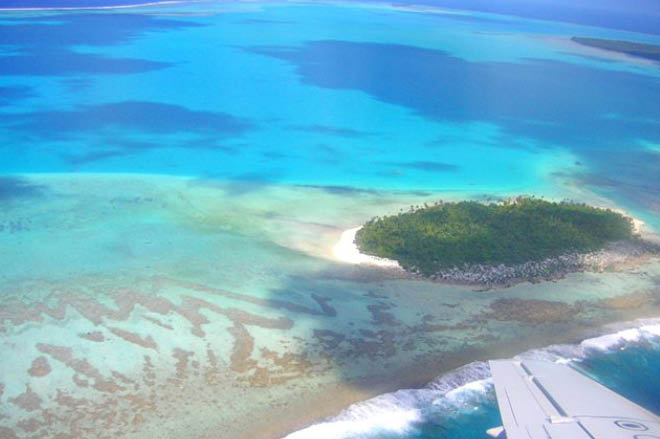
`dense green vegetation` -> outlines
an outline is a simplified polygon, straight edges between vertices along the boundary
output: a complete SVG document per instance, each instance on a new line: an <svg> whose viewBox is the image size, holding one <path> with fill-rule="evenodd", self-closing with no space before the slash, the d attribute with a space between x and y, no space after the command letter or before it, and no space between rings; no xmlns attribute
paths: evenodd
<svg viewBox="0 0 660 439"><path fill-rule="evenodd" d="M630 219L612 211L569 202L556 203L533 198L520 197L506 202L486 204L470 201L447 203L437 203L433 206L413 207L408 211L392 216L371 219L356 235L356 244L363 253L397 260L404 269L417 270L426 276L450 267L461 267L466 264L513 265L560 255L571 252L587 252L600 249L608 242L632 237L633 231Z"/></svg>

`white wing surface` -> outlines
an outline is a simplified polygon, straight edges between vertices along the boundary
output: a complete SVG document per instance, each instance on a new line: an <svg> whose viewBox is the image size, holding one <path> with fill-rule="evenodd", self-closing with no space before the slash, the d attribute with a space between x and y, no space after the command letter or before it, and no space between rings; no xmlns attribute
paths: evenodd
<svg viewBox="0 0 660 439"><path fill-rule="evenodd" d="M490 362L499 407L507 439L660 439L660 418L566 365L540 361L524 361L503 360Z"/></svg>

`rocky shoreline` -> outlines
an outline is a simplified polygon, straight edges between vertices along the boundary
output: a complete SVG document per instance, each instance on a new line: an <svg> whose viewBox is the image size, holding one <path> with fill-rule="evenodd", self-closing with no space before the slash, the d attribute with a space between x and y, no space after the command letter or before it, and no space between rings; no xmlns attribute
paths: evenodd
<svg viewBox="0 0 660 439"><path fill-rule="evenodd" d="M516 265L507 265L501 264L496 266L481 264L468 265L444 270L428 276L414 269L408 270L413 276L422 279L445 283L479 286L488 289L492 287L507 287L523 282L536 282L560 279L568 274L580 272L595 272L618 271L634 267L647 261L651 258L660 256L660 245L639 239L613 242L601 250L587 253L571 253L538 261L532 261Z"/></svg>

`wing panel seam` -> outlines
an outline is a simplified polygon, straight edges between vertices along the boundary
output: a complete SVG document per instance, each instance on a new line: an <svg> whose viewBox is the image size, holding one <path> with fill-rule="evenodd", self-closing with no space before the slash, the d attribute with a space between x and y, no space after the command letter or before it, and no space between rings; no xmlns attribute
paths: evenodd
<svg viewBox="0 0 660 439"><path fill-rule="evenodd" d="M504 390L506 395L507 402L514 421L516 424L516 426L519 426L515 413L512 406L510 398L508 392L509 391L505 388Z"/></svg>

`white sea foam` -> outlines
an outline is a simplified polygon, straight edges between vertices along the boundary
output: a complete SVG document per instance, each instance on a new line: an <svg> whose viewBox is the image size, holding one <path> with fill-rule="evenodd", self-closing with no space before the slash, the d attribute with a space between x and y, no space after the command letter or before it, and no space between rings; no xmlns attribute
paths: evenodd
<svg viewBox="0 0 660 439"><path fill-rule="evenodd" d="M418 409L405 407L404 401L396 401L391 394L386 394L367 401L352 405L338 416L328 421L313 425L307 428L288 435L285 439L335 439L367 437L375 432L405 433L411 425L421 420L421 413Z"/></svg>
<svg viewBox="0 0 660 439"><path fill-rule="evenodd" d="M362 439L371 438L379 432L404 433L415 428L415 424L430 420L452 410L476 406L485 398L492 397L493 387L489 365L485 362L475 362L435 378L422 389L406 389L382 395L350 406L334 418L288 435L285 439ZM577 344L554 345L521 353L514 358L521 359L537 359L565 364L583 359L595 351L607 351L644 340L658 340L660 336L660 320L647 320L627 324L615 332L587 339Z"/></svg>
<svg viewBox="0 0 660 439"><path fill-rule="evenodd" d="M452 390L443 395L443 400L453 403L460 402L464 403L468 400L473 398L475 393L478 394L483 394L490 390L492 386L492 379L489 378L468 383L462 386ZM438 402L434 401L434 405L438 405Z"/></svg>
<svg viewBox="0 0 660 439"><path fill-rule="evenodd" d="M443 394L470 384L474 382L479 382L491 376L490 370L488 364L485 362L474 362L454 370L446 374L439 376L429 383L427 384L426 388L438 391Z"/></svg>
<svg viewBox="0 0 660 439"><path fill-rule="evenodd" d="M490 378L490 372L486 363L476 362L439 377L422 389L406 389L381 395L352 405L333 418L288 435L285 439L345 439L370 438L378 432L402 434L415 428L415 424L425 420L435 412L443 413L450 407L472 406L479 396L487 393L492 385Z"/></svg>
<svg viewBox="0 0 660 439"><path fill-rule="evenodd" d="M489 365L485 362L474 362L437 378L425 387L439 393L433 401L435 407L441 406L447 409L451 407L459 408L473 405L483 396L492 389L492 381Z"/></svg>
<svg viewBox="0 0 660 439"><path fill-rule="evenodd" d="M586 340L580 344L586 348L601 350L608 350L624 342L632 342L639 341L641 334L639 329L627 329L613 334L605 335Z"/></svg>
<svg viewBox="0 0 660 439"><path fill-rule="evenodd" d="M646 333L652 336L656 337L660 337L660 323L656 324L641 326L641 330Z"/></svg>
<svg viewBox="0 0 660 439"><path fill-rule="evenodd" d="M642 326L624 329L614 333L601 336L585 340L581 344L584 348L605 351L617 348L627 343L632 343L655 338L660 337L660 321L642 325Z"/></svg>
<svg viewBox="0 0 660 439"><path fill-rule="evenodd" d="M610 330L611 332L591 338L586 339L577 344L572 344L554 345L539 349L531 350L515 356L521 359L537 359L562 363L569 363L573 361L578 361L587 357L594 351L609 351L618 349L632 343L637 343L646 340L648 341L660 338L660 319L653 319L651 320L643 320L620 325L616 328Z"/></svg>

